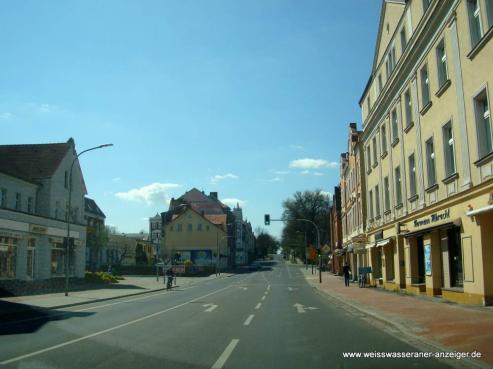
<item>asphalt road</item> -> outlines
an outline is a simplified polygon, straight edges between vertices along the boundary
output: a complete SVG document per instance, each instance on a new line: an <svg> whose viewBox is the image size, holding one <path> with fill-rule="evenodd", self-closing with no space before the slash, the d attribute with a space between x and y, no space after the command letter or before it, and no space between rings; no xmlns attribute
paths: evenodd
<svg viewBox="0 0 493 369"><path fill-rule="evenodd" d="M289 265L279 259L265 270L206 282L187 288L86 305L48 313L18 321L0 323L0 367L25 369L66 368L82 369L111 368L145 369L158 368L174 369L193 368L235 369L268 368L445 368L444 363L429 359L360 359L343 357L343 352L416 352L414 348L333 304L306 283L298 267Z"/></svg>

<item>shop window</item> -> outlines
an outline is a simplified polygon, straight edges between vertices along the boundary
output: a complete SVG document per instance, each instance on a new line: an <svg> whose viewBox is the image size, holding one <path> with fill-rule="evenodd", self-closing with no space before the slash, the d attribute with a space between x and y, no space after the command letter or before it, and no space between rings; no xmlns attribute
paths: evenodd
<svg viewBox="0 0 493 369"><path fill-rule="evenodd" d="M0 278L15 278L16 252L16 246L17 240L13 238L7 237L0 237Z"/></svg>
<svg viewBox="0 0 493 369"><path fill-rule="evenodd" d="M419 284L425 283L425 263L424 246L423 237L418 235L417 240L417 281L415 281Z"/></svg>
<svg viewBox="0 0 493 369"><path fill-rule="evenodd" d="M460 234L460 228L454 226L454 228L447 230L448 245L449 255L450 277L450 286L458 288L463 288L463 273L462 252Z"/></svg>

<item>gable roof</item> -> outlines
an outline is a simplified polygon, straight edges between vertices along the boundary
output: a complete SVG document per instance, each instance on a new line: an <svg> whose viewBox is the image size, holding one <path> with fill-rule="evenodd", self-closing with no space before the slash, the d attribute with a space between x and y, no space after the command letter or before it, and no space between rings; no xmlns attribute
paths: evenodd
<svg viewBox="0 0 493 369"><path fill-rule="evenodd" d="M105 215L93 199L91 199L86 197L84 198L85 202L85 211L92 214L105 218L107 217Z"/></svg>
<svg viewBox="0 0 493 369"><path fill-rule="evenodd" d="M229 207L216 198L210 195L206 195L203 191L199 191L197 188L193 188L189 191L188 191L177 199L172 199L170 206L170 210L174 209L176 203L176 206L186 203L190 205L194 210L200 213L204 212L206 214L216 214L218 215L228 213Z"/></svg>
<svg viewBox="0 0 493 369"><path fill-rule="evenodd" d="M0 172L34 183L37 179L49 178L54 174L69 149L74 148L74 142L71 137L66 143L32 144L10 145L0 145Z"/></svg>
<svg viewBox="0 0 493 369"><path fill-rule="evenodd" d="M222 223L221 222L215 223L221 219L219 218L215 218L215 216L207 215L203 215L196 211L195 209L191 208L187 208L186 210L179 214L173 214L171 218L167 223L168 224L169 224L174 222L189 212L192 212L196 214L200 217L207 221L209 223L210 223L224 232L226 231L220 226L226 224L226 222ZM226 217L226 215L223 216ZM211 217L211 219L208 218Z"/></svg>

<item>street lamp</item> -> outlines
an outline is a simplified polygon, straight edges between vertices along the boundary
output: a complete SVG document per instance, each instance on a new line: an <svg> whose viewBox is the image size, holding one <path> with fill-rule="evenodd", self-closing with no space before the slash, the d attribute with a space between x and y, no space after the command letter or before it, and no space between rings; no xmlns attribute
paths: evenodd
<svg viewBox="0 0 493 369"><path fill-rule="evenodd" d="M66 251L65 260L65 296L68 296L69 282L69 260L70 254L69 250L70 244L70 228L71 206L72 180L73 165L78 158L83 154L89 151L100 149L108 147L113 146L113 144L104 144L98 146L87 149L83 151L76 155L71 164L69 178L69 183L68 206L66 216L67 229L67 233L65 245L65 253Z"/></svg>

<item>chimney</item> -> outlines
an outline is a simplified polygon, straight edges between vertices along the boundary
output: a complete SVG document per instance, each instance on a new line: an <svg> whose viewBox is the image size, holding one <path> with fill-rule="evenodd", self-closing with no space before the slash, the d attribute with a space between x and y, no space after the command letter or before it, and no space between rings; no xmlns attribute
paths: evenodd
<svg viewBox="0 0 493 369"><path fill-rule="evenodd" d="M217 201L218 199L218 192L210 192L210 193L209 197Z"/></svg>

